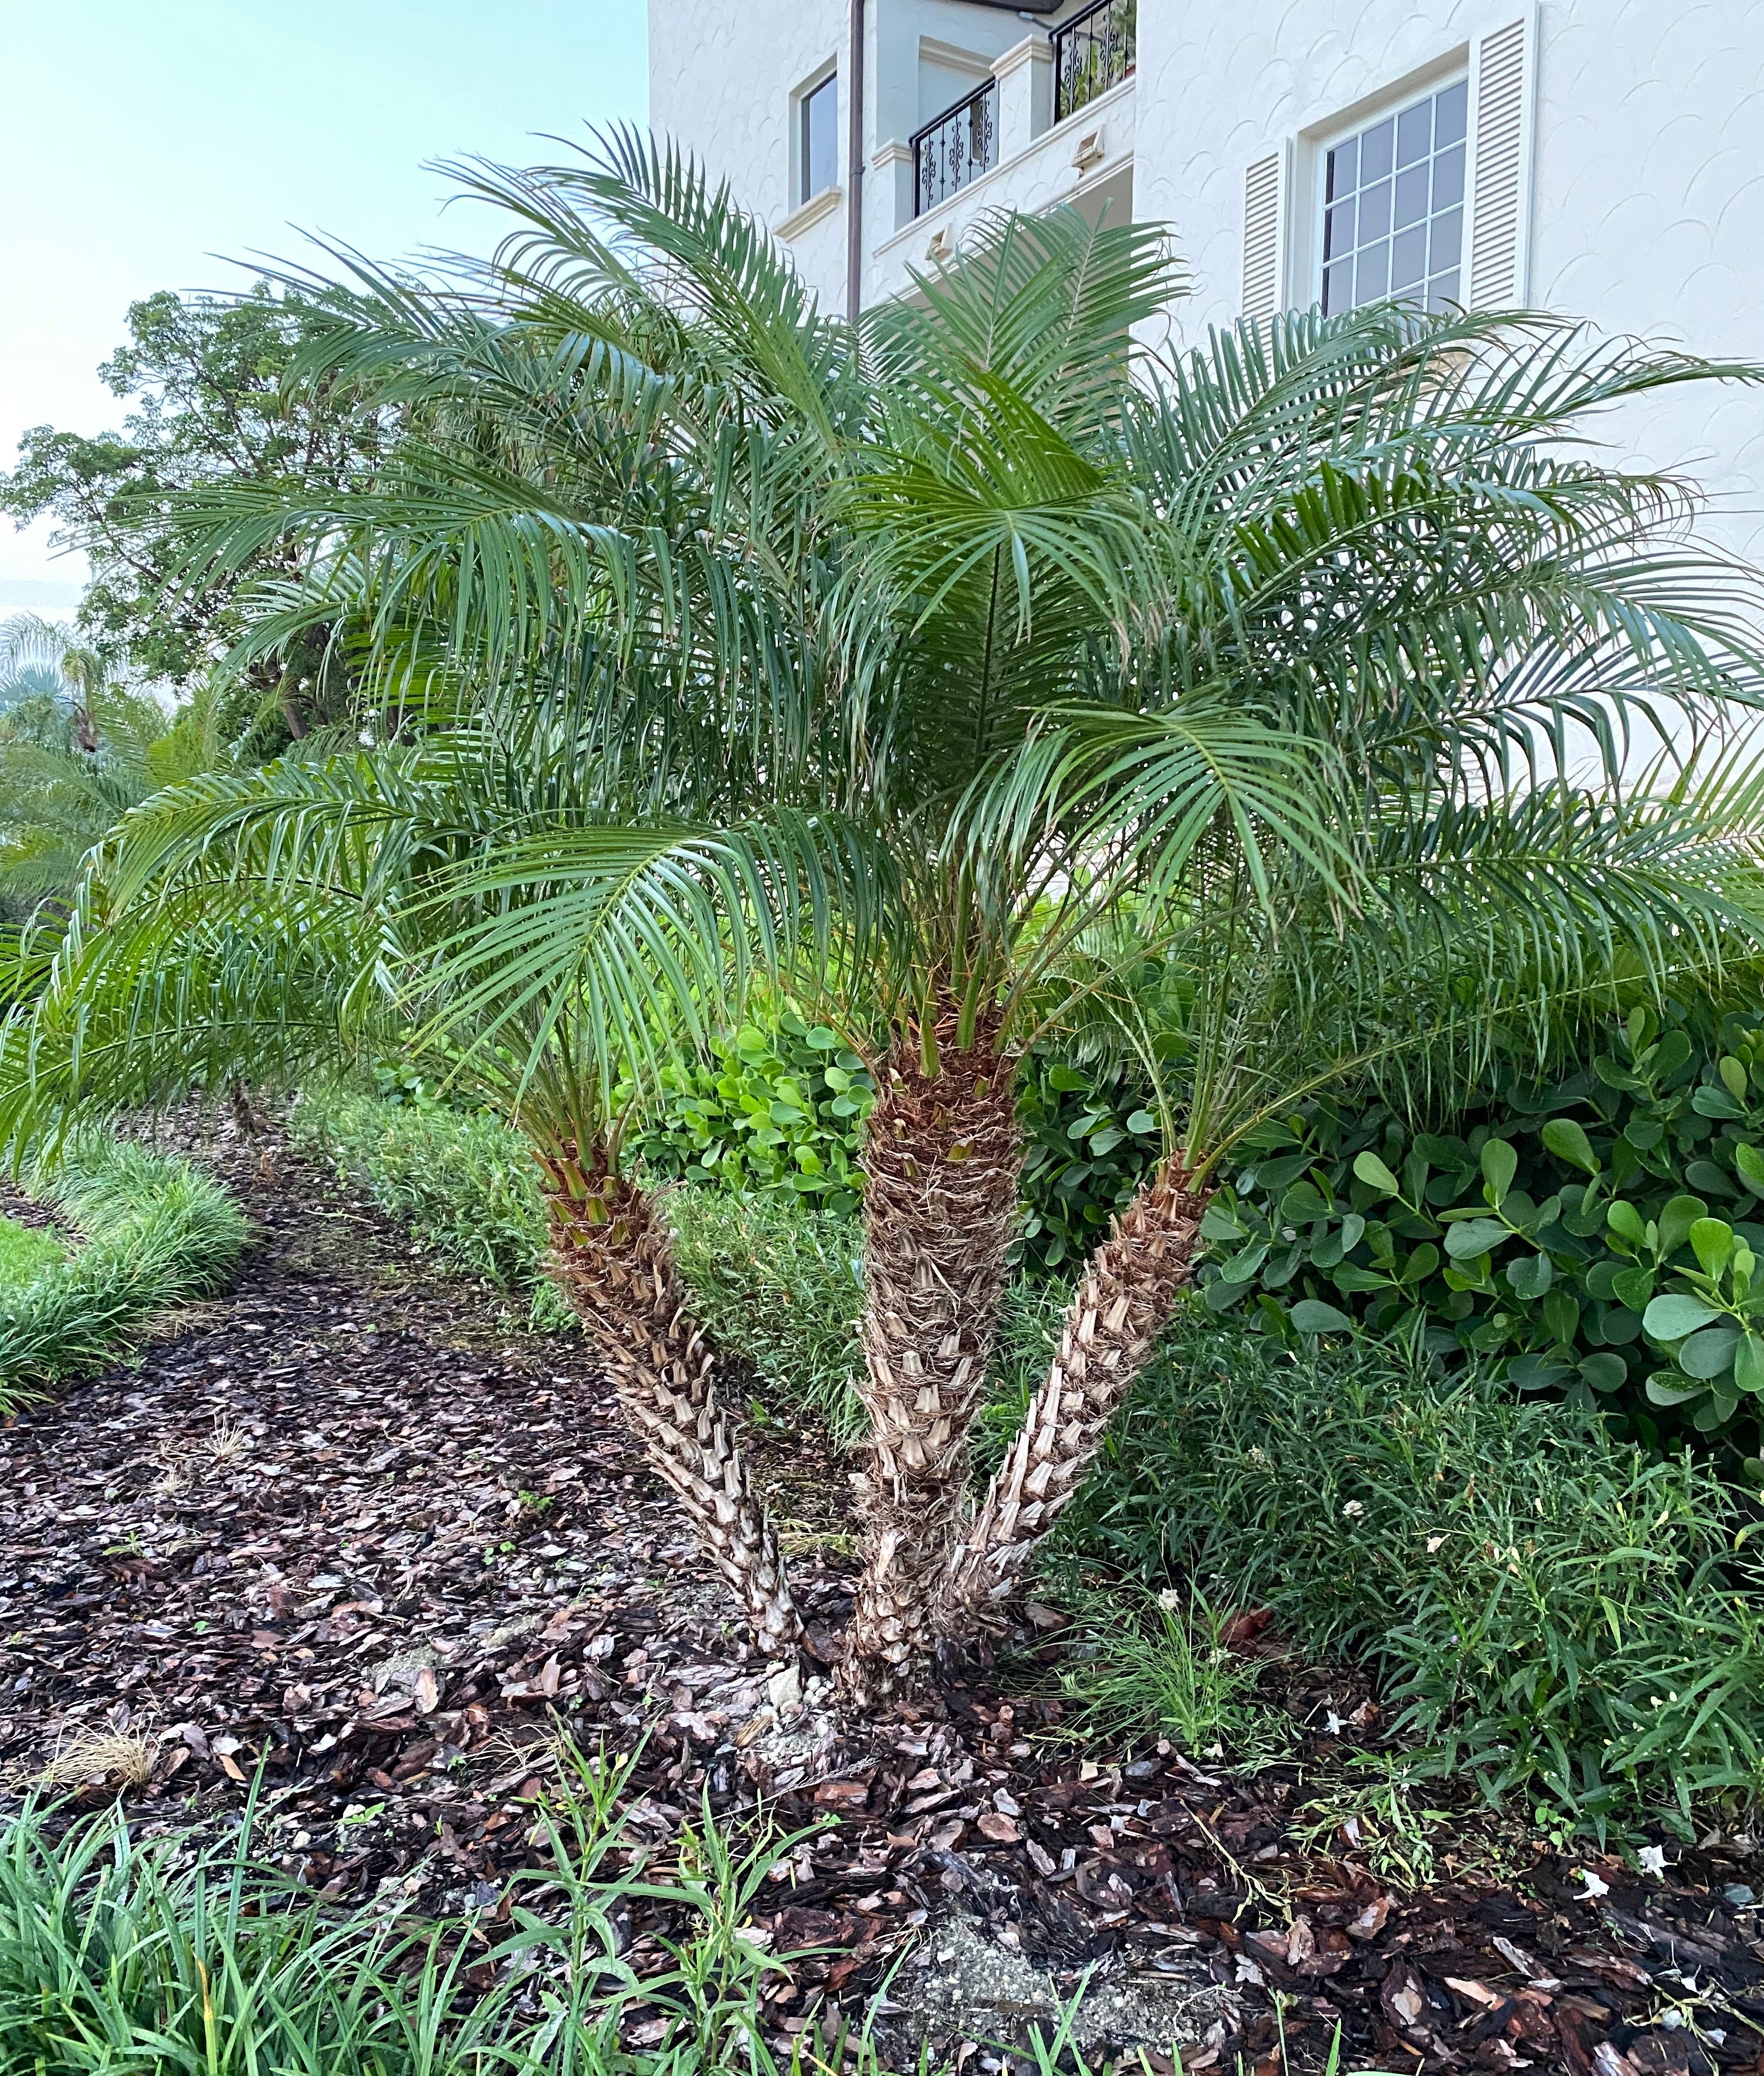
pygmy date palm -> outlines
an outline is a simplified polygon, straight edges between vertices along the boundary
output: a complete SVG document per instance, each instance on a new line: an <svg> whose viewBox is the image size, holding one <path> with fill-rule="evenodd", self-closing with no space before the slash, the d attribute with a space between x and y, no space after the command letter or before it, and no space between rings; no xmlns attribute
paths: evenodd
<svg viewBox="0 0 1764 2076"><path fill-rule="evenodd" d="M1749 579L1680 538L1688 493L1574 446L1601 408L1658 384L1733 373L1538 321L1372 310L1240 328L1167 365L1128 343L1177 285L1155 233L1058 215L990 226L964 260L853 333L820 315L765 237L679 160L625 143L582 164L473 178L515 224L495 264L430 289L364 273L307 367L397 406L411 434L371 492L316 504L247 488L189 507L190 583L243 563L274 532L304 534L318 591L265 615L263 643L347 608L397 727L420 737L423 656L482 740L551 742L562 713L568 754L498 778L422 898L434 924L425 1028L498 1069L551 1177L559 1273L638 1408L665 1407L651 1454L697 1514L770 1649L795 1633L770 1538L718 1549L711 1521L757 1518L735 1443L695 1376L702 1354L604 1106L611 1058L738 998L751 972L787 973L869 1052L879 1090L865 1153L865 1565L841 1669L848 1696L867 1704L910 1683L1013 1588L1073 1493L1193 1271L1210 1174L1259 1122L1334 1077L1450 1082L1501 1022L1546 1016L1625 967L1649 985L1749 933L1749 799L1733 789L1630 787L1634 739L1692 750L1758 692L1759 650ZM1149 945L1183 974L1185 1065L1167 1160L1085 1268L1048 1378L990 1493L970 1514L967 1459L1017 1208L1015 1065L1030 1041L1110 990ZM211 835L148 840L149 813L118 846L111 927L235 868ZM98 956L46 992L38 1023L103 996ZM258 814L268 855L309 810L288 801ZM543 1116L558 1047L572 1094Z"/></svg>

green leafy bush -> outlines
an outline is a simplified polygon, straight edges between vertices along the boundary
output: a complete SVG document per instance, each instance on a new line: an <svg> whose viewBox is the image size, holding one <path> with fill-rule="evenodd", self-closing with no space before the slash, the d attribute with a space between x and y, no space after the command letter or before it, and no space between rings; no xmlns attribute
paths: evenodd
<svg viewBox="0 0 1764 2076"><path fill-rule="evenodd" d="M87 1131L65 1144L53 1163L40 1163L27 1178L32 1194L60 1210L84 1236L76 1252L27 1282L0 1290L0 1408L15 1402L18 1396L101 1366L119 1350L134 1327L156 1311L210 1293L224 1285L248 1237L248 1223L228 1194L181 1158L160 1155L101 1131Z"/></svg>
<svg viewBox="0 0 1764 2076"><path fill-rule="evenodd" d="M1473 1771L1491 1796L1526 1792L1595 1823L1659 1808L1687 1825L1693 1797L1764 1788L1764 1587L1743 1504L1710 1467L1687 1453L1660 1461L1613 1439L1595 1411L1552 1398L1522 1398L1480 1364L1449 1381L1368 1343L1295 1354L1194 1306L1112 1435L1097 1477L1068 1518L1061 1548L1069 1567L1102 1559L1149 1586L1185 1579L1218 1607L1265 1605L1301 1649L1370 1659L1380 1667L1397 1731L1431 1741L1446 1763Z"/></svg>
<svg viewBox="0 0 1764 2076"><path fill-rule="evenodd" d="M1103 1235L1110 1220L1131 1198L1163 1151L1159 1122L1144 1077L1131 1062L1074 1063L1037 1047L1023 1065L1018 1115L1027 1148L1022 1182L1023 1224L1018 1257L1025 1270L1034 1275L1076 1273Z"/></svg>
<svg viewBox="0 0 1764 2076"><path fill-rule="evenodd" d="M1760 1439L1764 1344L1753 1286L1764 1226L1764 1018L1671 1012L1665 1025L1638 1008L1583 1072L1552 1087L1509 1084L1503 1098L1453 1132L1406 1132L1387 1111L1349 1115L1314 1104L1269 1131L1210 1209L1203 1231L1214 1258L1203 1273L1206 1303L1218 1312L1249 1304L1264 1325L1289 1339L1364 1329L1415 1338L1438 1356L1486 1359L1521 1390L1561 1390L1580 1403L1604 1403L1650 1447L1667 1447L1684 1434L1723 1443L1749 1480L1764 1484Z"/></svg>
<svg viewBox="0 0 1764 2076"><path fill-rule="evenodd" d="M667 1069L660 1099L649 1106L637 1149L645 1167L657 1177L719 1183L725 1189L786 1188L837 1214L856 1210L862 1183L857 1168L863 1125L874 1104L874 1083L863 1062L829 1027L810 1025L787 1006L766 1029L751 1023L715 1041L712 1063Z"/></svg>

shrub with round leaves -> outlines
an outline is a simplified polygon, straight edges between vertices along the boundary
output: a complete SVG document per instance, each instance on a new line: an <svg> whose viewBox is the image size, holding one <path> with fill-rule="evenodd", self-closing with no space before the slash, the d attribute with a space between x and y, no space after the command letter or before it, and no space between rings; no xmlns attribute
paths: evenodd
<svg viewBox="0 0 1764 2076"><path fill-rule="evenodd" d="M1384 1109L1355 1116L1311 1105L1269 1131L1207 1212L1205 1302L1219 1313L1247 1305L1269 1330L1294 1342L1362 1329L1420 1340L1438 1356L1492 1358L1517 1386L1604 1404L1650 1446L1690 1433L1733 1452L1741 1476L1764 1485L1764 1017L1671 1011L1665 1022L1638 1008L1583 1072L1547 1088L1509 1080L1500 1098L1451 1133L1409 1132Z"/></svg>
<svg viewBox="0 0 1764 2076"><path fill-rule="evenodd" d="M862 1185L858 1165L862 1127L875 1102L874 1082L861 1060L831 1028L810 1024L787 1007L766 1029L750 1023L716 1040L712 1063L668 1070L659 1100L651 1104L637 1147L644 1164L654 1174L731 1188L787 1188L837 1213L856 1210Z"/></svg>

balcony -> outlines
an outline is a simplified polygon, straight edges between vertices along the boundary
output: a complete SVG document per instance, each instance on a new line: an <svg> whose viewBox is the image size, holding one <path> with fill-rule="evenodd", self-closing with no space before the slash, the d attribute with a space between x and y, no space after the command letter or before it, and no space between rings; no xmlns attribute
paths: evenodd
<svg viewBox="0 0 1764 2076"><path fill-rule="evenodd" d="M914 186L914 215L923 215L962 189L996 164L998 154L998 81L990 78L980 88L939 115L914 135L911 141Z"/></svg>
<svg viewBox="0 0 1764 2076"><path fill-rule="evenodd" d="M1131 76L1135 69L1136 0L1093 0L1094 3L1052 31L1055 123L1063 121Z"/></svg>
<svg viewBox="0 0 1764 2076"><path fill-rule="evenodd" d="M903 128L873 151L865 207L868 248L862 299L866 308L914 291L914 277L948 261L974 222L997 210L1036 213L1066 204L1117 223L1132 219L1135 89L1135 0L1100 0L1050 35L1042 29L986 57L993 70L959 102L910 135ZM893 71L905 102L917 75L920 52L917 31L903 44Z"/></svg>

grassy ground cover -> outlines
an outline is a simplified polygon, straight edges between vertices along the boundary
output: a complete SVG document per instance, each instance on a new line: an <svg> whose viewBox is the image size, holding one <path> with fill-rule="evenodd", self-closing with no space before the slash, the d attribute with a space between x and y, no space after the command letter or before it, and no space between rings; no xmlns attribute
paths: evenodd
<svg viewBox="0 0 1764 2076"><path fill-rule="evenodd" d="M52 1234L0 1217L0 1289L10 1291L24 1288L65 1256L64 1249Z"/></svg>
<svg viewBox="0 0 1764 2076"><path fill-rule="evenodd" d="M674 1880L659 1885L635 1865L621 1875L605 1864L630 1768L576 1760L572 1789L546 1816L549 1867L516 1884L507 1913L415 1924L379 1913L329 1913L273 1867L254 1863L250 1814L232 1843L135 1840L118 1814L106 1812L62 1827L33 1804L10 1823L0 1852L0 2060L44 2076L251 2070L293 2076L512 2076L739 2067L760 2076L777 2066L760 2027L756 1987L786 1964L737 1934L781 1846L742 1855L711 1825L688 1836ZM688 1927L674 1966L636 1980L615 1921L634 1896L674 1907ZM666 2051L634 2053L620 2045L634 2003L664 2019ZM851 2061L861 2071L876 2061L856 2041Z"/></svg>
<svg viewBox="0 0 1764 2076"><path fill-rule="evenodd" d="M60 1211L84 1236L73 1253L44 1261L39 1273L16 1281L0 1276L0 1405L108 1360L145 1318L169 1306L208 1294L225 1283L248 1237L247 1223L228 1194L181 1158L160 1155L100 1132L84 1133L27 1177L31 1193Z"/></svg>
<svg viewBox="0 0 1764 2076"><path fill-rule="evenodd" d="M1061 1559L1069 1572L1098 1561L1151 1587L1181 1578L1223 1606L1271 1608L1280 1630L1310 1652L1375 1663L1398 1733L1417 1739L1440 1767L1472 1771L1492 1796L1523 1794L1593 1822L1660 1812L1687 1828L1696 1797L1754 1793L1764 1784L1764 1585L1754 1510L1704 1462L1687 1454L1656 1459L1611 1439L1598 1414L1559 1402L1517 1399L1505 1383L1479 1372L1448 1380L1385 1345L1361 1340L1334 1354L1293 1354L1237 1329L1219 1327L1196 1306L1181 1321L1154 1374L1118 1423L1098 1476L1064 1532Z"/></svg>

